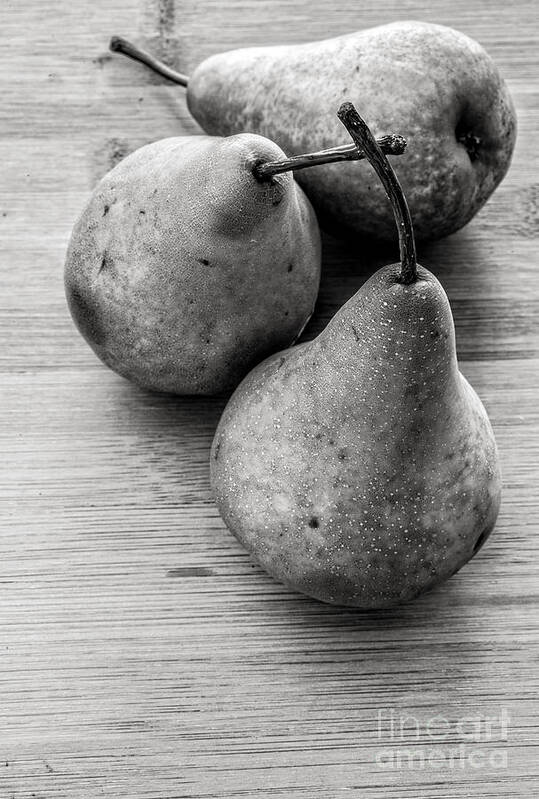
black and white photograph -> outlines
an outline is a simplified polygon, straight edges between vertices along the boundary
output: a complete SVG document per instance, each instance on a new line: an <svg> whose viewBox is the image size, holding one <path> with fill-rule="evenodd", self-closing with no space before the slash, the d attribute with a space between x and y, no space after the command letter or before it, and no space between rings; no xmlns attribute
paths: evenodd
<svg viewBox="0 0 539 799"><path fill-rule="evenodd" d="M0 21L0 799L538 799L539 782L539 5L529 0L399 0L331 3L311 0L3 0Z"/></svg>

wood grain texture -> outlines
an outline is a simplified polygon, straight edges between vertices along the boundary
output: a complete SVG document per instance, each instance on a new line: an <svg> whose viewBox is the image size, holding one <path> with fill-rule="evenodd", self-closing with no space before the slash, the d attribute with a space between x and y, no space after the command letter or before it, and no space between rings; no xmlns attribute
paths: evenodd
<svg viewBox="0 0 539 799"><path fill-rule="evenodd" d="M539 411L539 164L538 11L536 1L442 0L330 4L317 0L121 0L4 2L1 10L0 221L2 292L0 299L0 480L0 799L118 797L147 799L247 797L409 799L536 797L539 793L538 621ZM452 25L477 38L497 60L512 90L519 116L519 137L513 167L493 199L463 232L420 250L421 261L440 276L454 309L461 366L488 407L499 443L504 475L504 499L497 529L481 554L444 587L399 610L363 614L326 606L287 591L253 565L219 519L209 492L207 460L211 438L226 398L187 400L154 395L133 387L101 366L74 330L63 299L62 264L71 225L98 177L127 152L152 139L199 130L188 114L182 92L149 75L141 67L106 53L111 32L135 37L186 72L210 53L242 45L305 41L401 18L418 18ZM305 335L313 336L388 254L325 239L323 280L317 312ZM489 740L470 740L474 718L499 717L509 714L507 741L498 722ZM406 752L433 751L433 763L408 765ZM463 745L466 759L448 765L448 753ZM388 719L410 717L391 739Z"/></svg>

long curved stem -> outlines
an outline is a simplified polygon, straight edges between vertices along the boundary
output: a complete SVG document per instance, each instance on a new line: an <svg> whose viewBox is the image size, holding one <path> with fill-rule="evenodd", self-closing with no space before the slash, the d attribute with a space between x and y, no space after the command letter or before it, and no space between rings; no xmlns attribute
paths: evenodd
<svg viewBox="0 0 539 799"><path fill-rule="evenodd" d="M184 87L188 85L188 77L172 69L146 51L138 47L124 38L119 36L113 36L110 41L109 46L111 51L120 53L149 67L150 69L171 81Z"/></svg>
<svg viewBox="0 0 539 799"><path fill-rule="evenodd" d="M398 230L401 261L401 270L400 281L405 284L411 284L417 280L417 265L415 243L411 215L402 188L390 163L380 148L368 126L360 116L351 102L345 102L340 107L338 113L339 118L348 131L356 146L363 151L379 177L391 202Z"/></svg>
<svg viewBox="0 0 539 799"><path fill-rule="evenodd" d="M332 148L311 153L294 156L281 161L267 162L257 165L255 172L256 177L262 180L269 179L275 175L289 171L295 171L318 165L353 160L361 160L367 157L364 151L360 150L356 144L339 146ZM377 144L384 153L391 155L399 155L404 152L406 145L405 139L398 134L390 134L377 139Z"/></svg>

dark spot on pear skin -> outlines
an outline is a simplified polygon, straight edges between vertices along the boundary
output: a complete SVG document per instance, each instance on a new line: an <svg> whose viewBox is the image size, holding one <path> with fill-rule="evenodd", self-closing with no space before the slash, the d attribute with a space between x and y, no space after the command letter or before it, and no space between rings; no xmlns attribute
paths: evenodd
<svg viewBox="0 0 539 799"><path fill-rule="evenodd" d="M284 364L286 360L286 358L285 357L281 357L278 364L277 369L280 369Z"/></svg>
<svg viewBox="0 0 539 799"><path fill-rule="evenodd" d="M312 516L309 521L308 524L311 528L315 529L319 528L319 520L316 516Z"/></svg>
<svg viewBox="0 0 539 799"><path fill-rule="evenodd" d="M210 266L210 261L204 258L201 258L197 259L199 263L203 264L205 266Z"/></svg>
<svg viewBox="0 0 539 799"><path fill-rule="evenodd" d="M107 203L104 207L103 212L103 216L106 216L109 211L110 207Z"/></svg>
<svg viewBox="0 0 539 799"><path fill-rule="evenodd" d="M79 328L84 337L89 341L98 345L102 345L106 338L106 336L99 319L99 314L97 308L74 287L68 286L66 291L68 303Z"/></svg>
<svg viewBox="0 0 539 799"><path fill-rule="evenodd" d="M344 461L346 459L347 455L347 453L345 449L344 448L340 450L339 449L338 457L340 461Z"/></svg>
<svg viewBox="0 0 539 799"><path fill-rule="evenodd" d="M146 211L144 210L140 210L139 213L141 215L145 215L146 213Z"/></svg>
<svg viewBox="0 0 539 799"><path fill-rule="evenodd" d="M289 273L292 272L293 268L294 268L292 263L291 262L288 266L287 270Z"/></svg>
<svg viewBox="0 0 539 799"><path fill-rule="evenodd" d="M98 272L99 275L104 269L111 267L114 263L112 258L105 252L102 257L101 263Z"/></svg>
<svg viewBox="0 0 539 799"><path fill-rule="evenodd" d="M359 335L355 326L353 325L351 325L351 329L355 338L356 341L359 341L360 339Z"/></svg>

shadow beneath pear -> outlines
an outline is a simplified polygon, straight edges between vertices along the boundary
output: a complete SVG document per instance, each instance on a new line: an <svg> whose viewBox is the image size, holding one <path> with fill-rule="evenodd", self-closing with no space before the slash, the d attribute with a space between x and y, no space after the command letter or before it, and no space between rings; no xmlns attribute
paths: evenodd
<svg viewBox="0 0 539 799"><path fill-rule="evenodd" d="M357 646L359 651L365 648L366 636L378 644L388 641L396 648L402 647L405 652L411 641L416 639L419 629L424 636L436 636L444 632L454 632L456 623L462 639L466 638L466 621L469 616L477 617L477 597L470 594L470 585L466 582L472 578L468 576L456 575L415 599L401 605L385 609L365 610L349 607L328 605L298 594L291 594L283 599L283 613L287 623L303 630L314 628L323 633L334 633L345 639L348 653L351 647ZM428 658L428 652L423 651L419 656ZM473 639L473 629L469 636Z"/></svg>
<svg viewBox="0 0 539 799"><path fill-rule="evenodd" d="M121 379L115 395L117 413L130 436L130 449L141 469L147 470L148 475L157 474L163 479L162 491L177 491L179 507L187 501L189 497L209 498L209 456L214 434L221 415L230 395L224 393L213 397L183 396L154 392Z"/></svg>
<svg viewBox="0 0 539 799"><path fill-rule="evenodd" d="M452 289L462 287L462 278L466 279L472 277L477 280L485 276L485 271L482 267L484 259L480 243L469 225L453 234L441 239L425 242L418 242L417 247L418 262L434 274L444 286L450 300L452 299Z"/></svg>
<svg viewBox="0 0 539 799"><path fill-rule="evenodd" d="M156 431L165 432L172 437L176 435L181 425L201 434L213 435L222 412L232 392L224 392L215 396L181 395L159 392L144 388L123 380L124 385L118 398L119 402L125 404L137 429L149 434Z"/></svg>
<svg viewBox="0 0 539 799"><path fill-rule="evenodd" d="M458 357L463 360L483 360L503 356L504 347L503 340L507 335L505 315L499 312L504 306L504 277L501 263L492 252L485 239L479 235L477 224L473 221L468 225L448 238L422 245L419 249L419 262L434 273L442 284L448 296L454 318Z"/></svg>
<svg viewBox="0 0 539 799"><path fill-rule="evenodd" d="M322 268L320 288L314 313L301 338L299 343L311 340L321 332L339 309L356 293L367 279L382 266L398 260L398 242L388 244L368 238L348 237L337 237L322 229Z"/></svg>
<svg viewBox="0 0 539 799"><path fill-rule="evenodd" d="M449 298L455 322L458 354L463 359L485 358L489 356L477 342L495 341L503 335L498 317L489 306L486 298L496 296L501 290L501 275L494 270L484 242L475 232L473 222L461 230L441 240L418 243L418 261L440 280ZM314 314L302 335L299 343L311 340L319 334L342 306L359 290L365 281L381 267L399 260L397 239L390 243L368 238L338 237L322 231L322 274L319 294Z"/></svg>
<svg viewBox="0 0 539 799"><path fill-rule="evenodd" d="M172 87L172 91L167 92L163 95L162 102L168 113L169 118L176 121L179 129L173 134L179 136L193 136L198 135L203 136L207 135L196 120L191 115L187 106L186 93L179 87Z"/></svg>

